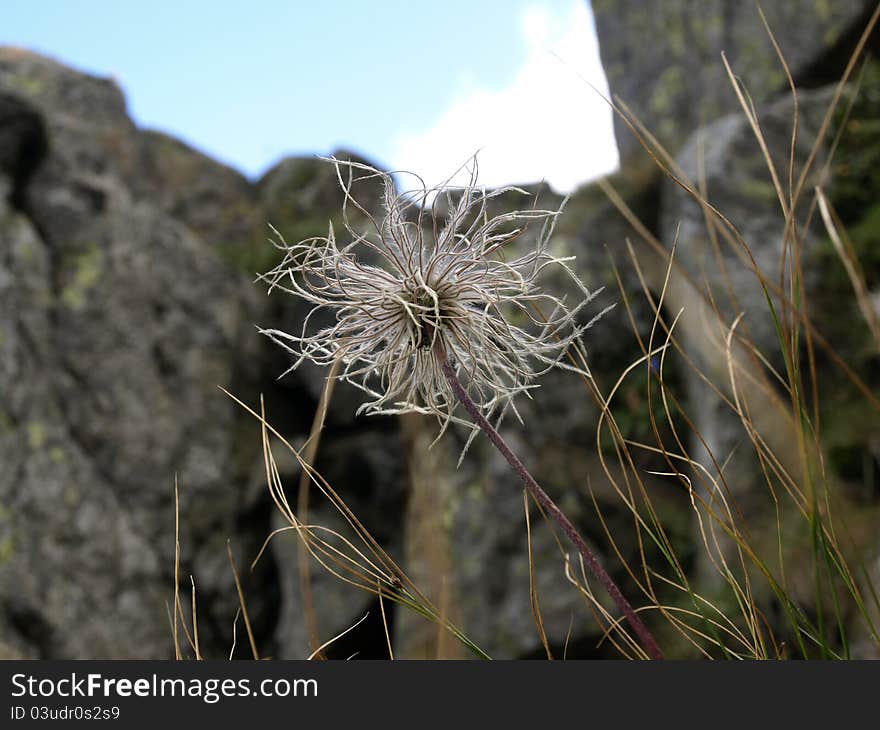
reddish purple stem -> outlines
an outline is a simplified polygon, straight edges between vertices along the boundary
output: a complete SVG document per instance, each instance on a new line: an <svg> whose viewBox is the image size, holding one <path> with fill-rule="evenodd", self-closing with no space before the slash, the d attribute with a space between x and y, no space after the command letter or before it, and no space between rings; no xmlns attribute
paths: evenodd
<svg viewBox="0 0 880 730"><path fill-rule="evenodd" d="M468 395L448 360L443 347L438 338L433 349L445 376L459 400L473 419L507 460L522 480L530 493L559 526L577 548L594 577L601 583L638 636L649 656L654 659L664 659L663 653L652 635L570 521L536 481L497 431L483 415L479 408Z"/></svg>

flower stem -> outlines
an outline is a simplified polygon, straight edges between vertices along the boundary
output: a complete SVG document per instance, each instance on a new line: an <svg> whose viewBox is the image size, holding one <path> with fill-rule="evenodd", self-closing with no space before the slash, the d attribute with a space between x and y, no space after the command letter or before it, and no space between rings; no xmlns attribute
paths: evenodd
<svg viewBox="0 0 880 730"><path fill-rule="evenodd" d="M541 487L497 431L483 415L479 408L468 395L448 359L440 339L436 338L434 346L434 354L447 380L458 398L471 417L484 432L513 468L524 483L528 491L554 520L577 548L590 571L606 590L640 639L645 650L652 659L664 659L663 653L653 636L644 624L571 522Z"/></svg>

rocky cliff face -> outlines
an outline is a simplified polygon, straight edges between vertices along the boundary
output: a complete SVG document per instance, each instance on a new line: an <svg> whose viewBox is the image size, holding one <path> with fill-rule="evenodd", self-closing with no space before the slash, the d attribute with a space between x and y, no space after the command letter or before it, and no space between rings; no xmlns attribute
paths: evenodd
<svg viewBox="0 0 880 730"><path fill-rule="evenodd" d="M247 327L248 290L239 277L229 275L204 239L138 191L141 161L150 149L126 115L124 99L115 84L74 73L46 59L5 48L0 58L3 116L16 119L16 134L6 140L5 198L3 202L3 300L2 493L5 554L2 572L3 613L9 630L4 633L24 656L136 656L145 646L153 656L168 641L160 620L172 546L167 540L170 476L177 472L194 494L209 495L219 510L195 516L189 535L224 523L229 529L243 493L233 485L233 408L216 397L211 384L231 383L237 366L235 356Z"/></svg>
<svg viewBox="0 0 880 730"><path fill-rule="evenodd" d="M284 353L258 337L254 324L292 328L305 310L289 297L266 296L253 277L277 262L264 225L268 220L291 240L321 234L339 217L340 195L332 167L314 159L287 158L255 183L164 134L139 129L130 121L119 87L23 50L0 49L0 635L2 656L154 658L174 655L166 610L174 589L174 480L181 484L182 590L189 591L191 573L198 587L200 632L206 656L228 653L237 601L226 555L227 538L235 549L259 643L267 655L294 658L310 653L294 540L279 539L251 574L245 568L277 522L264 482L258 424L218 389L220 385L252 405L264 394L268 420L295 444L306 440L326 373L306 368L276 381L289 364ZM421 422L355 418L358 394L339 385L331 403L316 465L376 537L479 646L498 658L541 655L541 642L530 612L528 547L519 486L501 459L478 441L461 469L451 468L461 444L453 435L426 453L432 435ZM734 3L662 3L648 16L643 4L593 2L610 85L675 152L685 174L704 177L710 194L757 247L760 264L772 271L779 257L778 219L754 213L774 206L772 190L761 179L762 157L738 114L717 53L724 47L760 107L772 153L784 168L791 106L757 15ZM642 352L639 341L652 333L653 312L642 285L658 294L667 270L663 252L678 235L680 268L671 277L666 305L672 316L732 275L733 291L751 306L757 295L732 251L716 259L698 205L638 154L623 132L624 168L602 184L577 191L559 225L555 247L578 256L578 269L589 288L609 287L601 303L620 302L587 337L591 367L605 394ZM505 434L601 553L607 535L593 515L593 497L602 507L610 535L631 535L633 520L607 482L595 436L600 407L577 377L548 376L534 400L521 404L527 428L508 423ZM831 91L823 87L869 3L827 4L789 16L789 2L767 14L797 79L814 88L800 96L803 127L796 157L801 161L816 135ZM553 536L533 514L533 554L547 639L558 653L597 656L595 626L583 601L565 581ZM872 241L870 204L846 205L878 182L864 150L878 148L870 103L853 109L858 141L823 178L850 223L867 226L861 241ZM330 637L376 607L370 597L312 569L320 635ZM688 497L651 473L668 468L661 458L645 453L636 461L677 550L693 554ZM687 370L671 357L663 377L700 408L699 423L720 452L738 449L735 426L687 376ZM613 409L623 436L637 442L650 439L647 368L622 382ZM807 253L820 275L807 284L824 311L852 315L835 293L845 286L818 228ZM420 620L399 610L393 619L398 656L459 655ZM868 420L857 434L838 428L831 464L852 465L852 452L876 456L879 428ZM376 624L351 645L365 656L384 652L384 631ZM839 331L836 342L864 366L871 361L861 340ZM870 502L879 487L861 472L844 482ZM699 351L705 339L698 320L681 320L682 333ZM312 520L331 527L340 521L314 494ZM294 496L299 472L292 459L278 463L288 491ZM772 347L772 328L755 311L748 323ZM622 555L638 562L640 545L622 538ZM717 302L727 319L739 312L734 298ZM631 589L617 560L608 559L608 568ZM876 78L868 74L865 98L876 100ZM561 202L547 190L539 190L542 206ZM605 194L611 185L628 217ZM628 239L643 270L629 263ZM758 467L746 465L744 492ZM877 287L876 260L865 272ZM707 351L707 368L725 366ZM859 407L842 395L834 403Z"/></svg>
<svg viewBox="0 0 880 730"><path fill-rule="evenodd" d="M677 152L697 126L740 110L720 57L724 51L734 73L744 81L754 102L759 104L788 89L787 78L754 3L731 0L676 0L672 2L642 2L638 0L592 0L602 59L612 93L620 98L672 154ZM766 18L799 88L811 88L835 82L840 76L858 36L875 6L872 1L830 2L823 0L763 3ZM626 125L617 120L616 125L619 150L624 161L641 146Z"/></svg>
<svg viewBox="0 0 880 730"><path fill-rule="evenodd" d="M762 469L736 408L732 409L731 360L744 370L737 381L739 404L788 474L803 482L805 465L793 446L797 441L784 388L785 358L768 300L781 318L792 317L783 297L795 275L791 256L798 257L799 306L818 333L808 346L799 341L802 363L811 358L816 385L815 418L821 422L826 476L844 498L841 509L857 535L877 520L879 414L864 396L877 388L877 346L816 208L814 191L818 185L841 215L838 223L848 229L868 292L880 289L876 195L877 179L870 170L877 142L877 62L867 61L829 117L837 84L877 4L869 2L835 3L796 2L765 4L766 17L797 86L796 101L758 11L747 3L627 3L593 0L602 56L611 87L671 155L668 175L651 162L628 126L617 120L617 135L625 170L643 170L643 192L659 202L660 216L632 235L643 242L651 238L668 252L675 242L675 264L668 279L666 304L669 319L681 310L677 333L696 364L719 389L691 373L684 382L695 430L687 447L712 477L730 489L744 515L754 518L771 510ZM720 57L723 50L754 107L766 154L741 108ZM804 565L810 560L803 538L789 532L790 549ZM860 560L874 561L877 540L862 539ZM802 191L786 234L785 211L800 183ZM842 371L842 359L862 381L861 392ZM768 155L784 192L781 201L768 166ZM877 47L880 37L876 31L866 40L868 49ZM750 354L736 348L740 336L746 337ZM811 583L796 579L800 599ZM797 249L791 249L791 230L797 230ZM651 286L658 292L664 282L655 278Z"/></svg>
<svg viewBox="0 0 880 730"><path fill-rule="evenodd" d="M253 275L274 265L277 251L267 242L266 220L293 240L325 232L328 220L339 224L340 193L331 166L314 159L286 159L255 183L163 134L140 130L129 120L119 87L22 50L0 51L0 155L3 187L2 250L2 452L0 606L7 654L49 657L162 657L171 652L166 604L174 591L173 482L180 480L183 589L191 572L198 587L202 649L219 657L228 650L236 601L223 543L230 538L244 565L277 523L263 482L258 425L218 389L218 385L254 404L264 393L270 422L296 443L307 436L326 374L306 367L276 382L289 363L283 352L258 338L254 324L295 328L305 311L292 297L263 297ZM416 544L446 544L440 563L453 565L452 586L466 632L494 656L520 656L538 651L540 644L529 613L528 549L517 482L497 456L478 444L472 461L458 472L452 468L460 442L447 443L448 468L423 451L432 438L418 427L402 441L395 419L355 419L358 394L340 384L331 402L317 465L382 544L398 556L406 552L415 574L440 590L432 570L420 571ZM546 388L556 402L524 407L536 437L521 449L531 454L539 474L560 485L584 479L582 467L599 474L591 428L598 412L582 385L562 380ZM280 657L309 654L294 541L280 539L247 582L249 606L266 652ZM558 245L580 252L584 278L596 287L612 277L602 249L583 245L609 207L599 197L587 193L561 228ZM370 598L313 569L315 602L323 635L335 635L369 608ZM552 571L544 609L550 641L562 645L575 613L575 637L588 626L584 607L558 571ZM621 349L617 336L597 333L597 363L618 363L636 356L636 344ZM453 484L455 493L423 521L418 505L439 479ZM532 546L537 559L558 562L557 546L545 531ZM407 618L400 618L401 651L415 656L424 653L409 636ZM572 515L589 513L589 497L573 493L564 499ZM314 521L334 526L338 517L313 499ZM282 476L294 491L299 469L281 461ZM561 200L544 189L541 203L557 206ZM608 321L618 330L626 325L622 310ZM415 491L406 511L406 483ZM584 409L566 408L575 397Z"/></svg>
<svg viewBox="0 0 880 730"><path fill-rule="evenodd" d="M124 97L115 83L77 73L51 60L13 49L0 50L0 240L0 318L0 447L3 556L0 568L0 614L7 654L46 657L168 657L170 634L166 609L173 583L173 484L176 476L181 484L181 541L185 569L197 577L206 647L228 643L234 611L224 547L227 537L250 559L268 531L271 520L262 489L251 480L259 447L258 432L217 386L253 396L260 390L272 393L270 409L287 430L304 430L310 420L313 394L302 380L273 384L284 363L259 339L253 325L263 317L286 317L284 305L268 305L243 267L262 251L266 216L283 226L287 219L274 206L288 162L258 185L164 135L138 130L127 116ZM265 585L267 570L252 578L258 622L272 638L277 588ZM302 201L315 186L334 191L332 175L312 173L296 192ZM396 492L390 473L380 487ZM325 200L324 211L339 201Z"/></svg>
<svg viewBox="0 0 880 730"><path fill-rule="evenodd" d="M801 182L804 193L794 215L802 245L803 286L813 321L834 346L863 368L870 340L863 321L845 302L854 300L810 196L817 185L824 189L841 216L841 222L855 232L853 240L869 289L877 289L880 277L873 245L877 240L875 192L878 180L871 171L876 141L877 67L870 60L844 93L835 114L825 120L838 82L876 5L872 3L778 3L765 6L766 19L798 87L794 101L777 52L757 10L742 3L663 3L651 8L593 0L603 60L613 93L623 99L672 156L668 164L681 181L704 191L705 198L730 221L733 233L714 219L697 198L652 164L629 128L618 121L617 136L628 171L641 170L641 193L659 202L658 218L644 221L650 234L668 250L677 241L677 271L672 272L670 291L683 304L711 297L720 321L729 325L740 312L751 339L780 371L783 367L775 328L755 271L774 281L784 268L784 218L765 156L739 104L720 57L723 50L755 109L763 140L783 188L795 187L809 159L810 172ZM695 327L694 341L709 340L703 323ZM867 41L868 56L880 43L876 29ZM824 382L841 383L831 368L821 376ZM771 289L776 311L785 310L778 291ZM868 418L864 427L873 432L875 419ZM833 144L833 162L825 164ZM852 323L843 332L840 321Z"/></svg>

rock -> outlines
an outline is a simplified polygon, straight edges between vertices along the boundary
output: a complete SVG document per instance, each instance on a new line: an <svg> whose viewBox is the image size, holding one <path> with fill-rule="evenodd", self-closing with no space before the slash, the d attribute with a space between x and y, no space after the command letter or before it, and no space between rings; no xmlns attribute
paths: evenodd
<svg viewBox="0 0 880 730"><path fill-rule="evenodd" d="M142 652L156 657L167 653L167 633L162 627L161 564L149 530L143 530L78 437L76 424L67 420L65 400L47 363L55 360L52 289L49 282L49 251L25 218L5 208L1 235L4 254L1 277L10 282L3 290L2 355L3 383L15 383L14 389L5 388L1 405L3 423L0 447L5 468L0 479L4 556L0 570L0 596L4 621L11 629L7 639L25 647L24 652L35 657L135 656ZM140 601L130 601L132 591L139 593Z"/></svg>
<svg viewBox="0 0 880 730"><path fill-rule="evenodd" d="M531 546L525 518L522 483L502 456L481 435L473 444L469 455L458 469L453 468L464 441L450 434L427 450L435 434L431 420L414 418L405 429L411 491L407 505L405 569L434 605L441 616L453 622L473 644L496 660L547 656L531 607L530 586L530 552L543 629L555 657L606 657L608 646L600 646L599 631L586 600L565 576L565 555L577 565L577 552L553 522L546 522L530 502ZM637 602L591 503L590 488L597 484L596 495L612 534L622 535L631 519L604 487L605 477L596 457L595 441L578 442L567 432L551 454L542 453L550 438L543 431L558 410L543 403L536 417L528 417L524 426L509 424L502 432L508 443L580 531L609 572ZM395 615L395 655L401 658L474 658L468 647L424 618L398 608ZM639 564L632 545L624 540L621 547L627 560ZM597 587L597 598L614 613L607 595ZM556 461L564 450L572 463L562 466ZM579 410L576 397L566 406L569 411ZM648 489L656 490L658 484L647 476ZM661 509L667 500L659 493L656 500ZM540 391L535 397L540 402L546 395ZM589 430L588 418L580 426Z"/></svg>
<svg viewBox="0 0 880 730"><path fill-rule="evenodd" d="M702 206L670 179L663 189L662 240L668 243L677 239L676 257L678 265L670 283L669 312L684 310L677 327L684 347L698 366L729 395L728 355L725 344L729 328L741 313L738 333L747 338L779 372L786 372L774 319L753 266L766 278L778 317L786 316L782 299L771 289L778 284L783 252L784 218L762 152L744 115L733 113L694 133L676 160L687 180L697 182L702 168L708 201L734 225L742 241L724 233L724 224L716 222L714 242ZM716 464L727 464L724 471L728 488L741 499L755 493L763 482L759 464L739 418L725 402L697 376L685 380L695 423L690 449L695 457L719 480ZM795 449L796 435L782 398L757 360L735 346L731 354L738 366L737 391L758 430L792 475L802 474L803 465ZM763 134L781 180L786 183L792 126L793 100L785 98L758 109ZM799 130L795 158L798 171L808 158L834 91L822 89L798 94ZM807 300L821 283L822 270L815 265L822 233L815 217L807 224L808 201L801 204L797 216ZM806 190L813 190L824 158L821 153L814 164L815 175L807 181Z"/></svg>
<svg viewBox="0 0 880 730"><path fill-rule="evenodd" d="M612 92L623 99L695 183L704 169L709 201L735 225L772 288L779 280L784 219L763 158L719 57L723 50L754 103L780 178L787 187L793 107L788 82L754 5L730 2L646 4L592 0L602 57ZM880 430L876 410L832 361L836 355L858 374L872 393L877 388L878 352L852 294L850 282L816 212L806 225L814 185L822 185L851 238L869 290L878 288L880 259L876 256L880 215L876 206L878 66L870 60L858 74L860 89L853 107L846 96L835 114L796 215L802 246L806 311L826 343L814 345L825 478L833 491L844 496L834 510L848 527L853 559L862 565L877 560L868 527L878 491L876 459L872 447ZM764 293L740 246L724 237L722 224L717 224L719 253L708 235L705 212L676 183L662 176L662 212L645 228L667 247L679 239L665 306L667 322L683 310L676 330L683 349L728 398L731 391L725 342L732 321L743 312L736 332L756 344L771 366L785 375L782 350ZM798 86L799 135L795 168L799 173L820 128L834 89L876 4L864 2L830 4L805 2L764 4L768 20ZM723 398L685 368L679 389L694 424L687 449L717 479L722 464L726 486L756 543L776 551L776 505L770 502L766 479L742 422ZM732 355L741 404L765 444L796 484L806 484L788 397L766 368L734 340ZM809 548L799 520L783 513L787 575L794 598L814 607ZM696 583L711 593L719 578L698 536L684 545L697 560ZM615 122L625 172L647 156L625 124ZM653 260L642 267L654 292L664 267ZM835 140L836 153L825 176L820 176L831 140ZM778 295L771 295L776 311L785 313ZM869 55L880 39L875 31L868 44ZM708 488L696 470L694 485ZM769 600L760 588L755 593L758 602Z"/></svg>
<svg viewBox="0 0 880 730"><path fill-rule="evenodd" d="M138 196L146 199L171 217L181 222L228 260L235 261L243 257L255 234L264 224L259 215L253 185L239 172L208 157L178 140L160 132L146 131L140 135L141 164L140 174L132 181Z"/></svg>
<svg viewBox="0 0 880 730"><path fill-rule="evenodd" d="M687 179L696 184L702 173L709 202L735 226L760 272L773 286L777 284L783 251L784 217L763 155L745 115L734 113L698 131L687 142L676 160ZM705 214L700 204L670 179L663 185L662 240L668 244L678 238L676 259L702 292L712 295L725 323L731 323L740 312L745 314L742 325L765 355L780 350L776 330L760 284L742 244L718 231L718 254L708 233ZM758 109L761 128L781 183L787 188L793 113L792 98L785 98ZM798 93L798 143L795 153L795 170L800 171L810 154L834 92L826 88ZM808 200L798 207L798 230L801 236L805 286L808 297L820 284L821 270L812 265L823 230L817 215L807 224ZM823 147L813 165L813 175L805 182L806 198L816 185L828 182L820 175L825 157ZM773 297L777 312L784 312L780 297ZM778 355L772 360L781 367Z"/></svg>
<svg viewBox="0 0 880 730"><path fill-rule="evenodd" d="M325 162L289 158L252 186L243 177L162 134L137 130L126 114L124 98L115 83L78 74L48 59L9 49L0 52L0 177L5 200L0 218L2 323L0 380L7 384L0 401L0 448L7 468L0 483L0 624L10 627L6 642L10 654L49 657L164 657L173 652L165 607L173 588L173 479L177 473L181 487L182 587L187 598L191 573L198 587L201 645L206 656L226 655L237 602L223 544L231 537L255 627L267 655L301 657L308 651L295 555L279 540L254 576L245 568L270 530L274 514L264 486L249 477L259 459L259 430L254 420L215 388L221 384L252 405L265 393L269 421L287 435L303 440L327 373L300 371L274 383L289 361L279 349L258 337L252 324L288 327L303 313L292 296L257 297L247 275L271 267L276 251L262 248L269 220L290 239L324 234L329 220L339 228L341 195L333 168ZM511 657L540 649L528 615L527 565L518 486L503 464L503 487L465 490L454 510L454 559L465 566L458 580L466 600L462 615L492 650ZM394 418L353 419L361 394L339 387L333 399L318 465L384 547L399 555L405 532L404 453ZM348 626L370 607L371 598L313 570L323 640ZM573 602L571 591L557 604L564 580L558 570L544 591L551 640L562 642ZM559 563L548 531L536 531L537 554ZM497 627L480 614L484 602L506 620ZM333 513L315 505L316 521L335 526ZM366 189L368 208L379 213L380 192ZM484 531L486 514L507 514ZM563 426L571 438L580 423Z"/></svg>
<svg viewBox="0 0 880 730"><path fill-rule="evenodd" d="M410 488L405 525L405 570L421 591L429 597L439 616L457 626L469 640L494 659L509 659L543 652L540 635L530 611L529 553L521 483L503 458L479 437L472 447L472 453L457 470L455 466L463 441L452 433L431 446L437 432L433 420L409 414L403 420ZM576 635L581 636L587 616L581 599L564 577L563 560L551 532L532 508L532 543L540 605L549 640L555 647L563 644L571 621ZM410 659L451 659L474 658L469 648L438 624L398 606L395 613L395 657ZM533 453L514 432L507 434L522 459L530 463ZM571 489L565 506L569 512L578 499Z"/></svg>
<svg viewBox="0 0 880 730"><path fill-rule="evenodd" d="M216 387L234 387L237 356L253 333L246 280L222 263L215 250L181 222L140 196L136 184L144 139L126 115L124 99L114 83L80 74L32 53L0 50L0 118L15 122L4 128L2 154L6 196L0 217L2 299L2 428L3 476L0 480L5 556L0 570L0 614L25 652L42 657L161 658L172 654L166 606L173 588L173 481L178 474L186 513L181 535L186 565L214 535L236 536L236 515L243 507L234 440L238 410ZM205 649L215 647L208 617L214 609L231 620L236 601L224 584L225 605L205 603ZM219 594L222 586L205 584L205 595Z"/></svg>
<svg viewBox="0 0 880 730"><path fill-rule="evenodd" d="M481 439L473 448L473 454L452 476L453 488L439 518L448 525L452 584L449 589L463 632L492 658L503 659L545 655L540 634L531 611L528 534L525 521L522 483L502 456ZM544 523L538 511L530 504L534 574L544 629L554 652L560 655L569 631L578 639L596 635L596 626L582 597L565 578L563 554L554 537L555 526ZM590 518L586 494L576 485L547 480L539 464L530 436L544 425L531 421L523 428L506 428L504 434L511 446L541 481L566 514L580 527L589 540L594 535L583 528L596 525ZM461 441L444 445L448 463L454 463ZM575 551L561 535L563 551L576 560Z"/></svg>
<svg viewBox="0 0 880 730"><path fill-rule="evenodd" d="M21 191L27 178L32 172L35 161L42 157L46 146L45 131L41 118L34 108L19 97L11 94L1 94L0 99L0 161L0 179L3 185L0 195L4 200L12 197L16 191ZM13 204L20 204L21 200L13 200Z"/></svg>
<svg viewBox="0 0 880 730"><path fill-rule="evenodd" d="M702 207L670 179L663 190L662 239L669 243L677 236L677 270L670 284L669 313L684 308L677 331L684 350L722 391L716 392L695 376L684 380L694 426L689 445L690 453L720 485L722 481L740 516L752 526L752 538L773 544L775 523L762 527L772 509L765 471L739 415L724 398L733 398L728 367L735 369L738 403L764 444L795 484L806 485L806 467L798 448L798 425L792 421L790 398L770 374L770 365L788 382L779 334L752 261L765 278L778 316L784 319L786 310L777 288L783 259L784 217L762 153L745 116L733 114L696 132L683 148L676 162L688 179L696 180L702 167L709 202L734 224L743 242L724 236L724 225L716 220L717 243L713 243ZM796 214L804 301L812 322L828 344L814 340L825 465L827 483L843 486L854 482L853 465L870 460L867 444L880 427L880 419L833 363L828 351L830 347L873 384L877 379L864 354L870 338L858 315L842 270L818 214L810 216L810 203L816 184L832 194L836 182L826 173L827 144L820 147ZM786 191L794 102L786 97L757 109L765 141ZM799 174L812 150L835 89L828 87L798 93L798 143L795 149L795 168ZM808 603L815 586L809 572L808 546L795 536L798 518L785 516L787 531L794 531L786 544L791 595ZM863 507L847 498L837 506L837 515L848 524L856 550L864 548L864 541L856 538L865 519ZM703 578L718 580L718 573L703 550L698 568ZM729 354L725 344L732 322L741 315L736 333L750 344L740 346L735 337ZM846 165L851 153L843 143L836 165ZM697 472L695 486L708 490L707 482ZM757 601L769 600L765 587L756 591ZM750 354L756 346L767 366ZM802 339L801 363L808 362ZM721 552L731 547L722 539Z"/></svg>
<svg viewBox="0 0 880 730"><path fill-rule="evenodd" d="M723 0L644 3L637 0L592 0L602 60L612 93L621 98L670 152L675 154L699 124L708 123L739 109L737 98L727 76L720 55L724 50L734 73L741 78L756 105L789 88L784 72L754 4ZM801 0L794 2L763 4L767 20L798 86L805 87L827 84L838 79L875 3L868 0L834 3ZM616 118L616 134L622 160L627 161L641 146L626 125Z"/></svg>

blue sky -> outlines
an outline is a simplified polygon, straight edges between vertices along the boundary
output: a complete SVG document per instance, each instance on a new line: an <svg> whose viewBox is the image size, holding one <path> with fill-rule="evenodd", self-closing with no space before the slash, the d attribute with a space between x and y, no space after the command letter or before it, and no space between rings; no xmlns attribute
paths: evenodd
<svg viewBox="0 0 880 730"><path fill-rule="evenodd" d="M139 125L166 131L255 178L286 154L325 154L339 148L353 149L384 166L410 169L437 183L480 147L481 176L486 185L546 179L562 191L613 168L616 162L609 109L583 79L604 88L586 0L456 0L404 2L400 0L204 1L137 3L106 0L15 0L3 4L0 43L35 49L88 72L114 77L125 90L131 115Z"/></svg>

